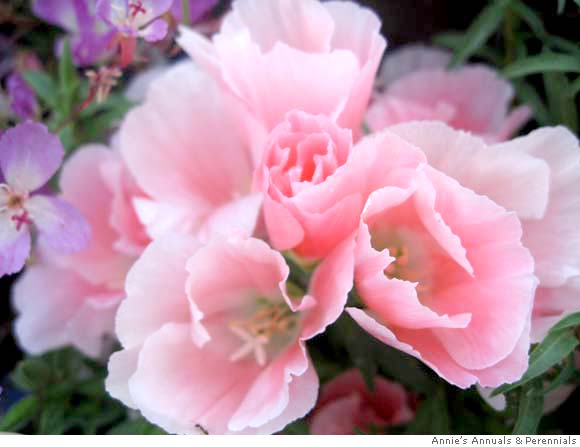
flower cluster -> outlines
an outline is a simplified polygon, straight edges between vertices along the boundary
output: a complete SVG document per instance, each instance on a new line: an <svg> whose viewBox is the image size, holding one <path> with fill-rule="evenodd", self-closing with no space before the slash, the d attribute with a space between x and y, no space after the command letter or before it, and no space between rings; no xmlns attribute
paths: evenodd
<svg viewBox="0 0 580 447"><path fill-rule="evenodd" d="M320 388L308 345L309 340L324 333L344 312L375 339L420 360L446 381L459 387L495 387L519 380L528 368L530 343L541 340L555 320L580 308L580 149L577 138L564 127L546 127L510 140L532 114L526 105L510 110L514 88L486 65L468 65L448 71L448 53L416 46L388 53L379 72L386 46L376 14L349 1L283 0L236 0L213 37L182 26L177 41L190 57L151 79L144 99L125 116L109 147L94 144L82 147L66 160L59 179L60 198L47 197L39 190L59 167L63 150L42 125L26 122L6 132L0 141L0 165L4 179L0 187L0 274L19 271L30 251L29 227L38 230L38 257L16 283L13 299L19 314L15 329L21 346L32 354L71 344L93 357L108 353L110 340L116 338L123 348L110 356L106 391L170 433L269 434L308 414L313 433L343 433L406 422L412 419L417 402L401 386L376 377L374 395L368 392L358 371L347 371ZM121 47L121 67L132 59L137 37L156 42L167 34L166 12L177 10L173 1L78 1L71 15L44 0L36 3L35 12L70 32L77 64L97 60L113 41Z"/></svg>

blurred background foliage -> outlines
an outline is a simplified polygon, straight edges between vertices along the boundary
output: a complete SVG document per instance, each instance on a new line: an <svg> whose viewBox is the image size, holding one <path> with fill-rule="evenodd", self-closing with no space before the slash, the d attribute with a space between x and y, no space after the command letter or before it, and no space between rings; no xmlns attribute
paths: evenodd
<svg viewBox="0 0 580 447"><path fill-rule="evenodd" d="M518 102L528 104L533 108L535 122L528 126L563 124L578 133L578 99L580 95L580 0L501 0L483 1L441 0L360 0L380 14L390 49L412 42L429 42L452 50L454 56L450 68L471 61L489 63L514 84ZM346 368L359 367L368 382L378 373L403 384L417 395L418 414L407 426L389 427L390 434L504 434L515 433L578 434L577 412L580 407L580 387L555 411L542 417L544 394L564 384L580 385L580 374L573 362L574 350L578 351L580 315L574 314L553 329L542 344L532 349L530 369L520 382L497 390L506 393L508 406L505 412L496 412L485 404L475 389L463 391L447 384L419 362L376 341L344 315L329 329L326 337L317 337L308 345L322 383ZM8 293L15 277L1 278L0 315L0 385L4 388L0 400L0 431L46 434L159 434L163 432L109 397L104 390L105 367L104 363L86 358L72 349L63 349L38 357L23 358L11 334L12 312ZM32 86L40 100L42 118L54 132L58 132L68 152L88 141L107 141L116 125L132 104L123 95L123 82L104 103L90 105L81 112L78 107L88 95L88 80L74 67L66 45L60 60L54 58L52 49L59 30L40 22L31 15L27 0L13 0L0 4L0 79L8 73L6 63L18 51L34 51L43 63L42 70L25 72L25 79ZM306 434L308 425L302 419L284 429L285 434ZM153 58L168 52L168 48L154 49ZM216 15L227 8L227 0L217 6ZM137 68L124 74L124 83L131 78Z"/></svg>

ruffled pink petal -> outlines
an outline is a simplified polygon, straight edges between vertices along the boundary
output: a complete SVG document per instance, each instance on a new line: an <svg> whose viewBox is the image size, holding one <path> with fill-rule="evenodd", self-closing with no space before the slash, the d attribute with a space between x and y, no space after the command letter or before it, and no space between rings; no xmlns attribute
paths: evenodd
<svg viewBox="0 0 580 447"><path fill-rule="evenodd" d="M314 406L318 392L317 382L314 386L307 386L302 390L293 390L299 395L291 395L289 384L297 377L301 376L309 369L313 369L304 347L300 342L296 342L288 348L259 375L249 389L243 401L229 421L228 428L233 431L239 431L244 429L261 427L278 417L289 405L291 400L296 399L301 402L305 401L311 404L310 408L306 408L297 417L302 416ZM290 419L286 421L278 421L280 430L294 419Z"/></svg>
<svg viewBox="0 0 580 447"><path fill-rule="evenodd" d="M151 243L133 266L127 275L125 288L126 296L119 309L117 316L116 332L119 339L125 348L131 348L140 344L152 333L168 322L184 323L190 320L187 296L184 287L187 277L186 265L187 259L195 253L199 246L198 241L186 236L168 235Z"/></svg>
<svg viewBox="0 0 580 447"><path fill-rule="evenodd" d="M120 298L119 294L113 294L105 289L94 286L73 272L39 264L29 268L16 284L13 291L13 303L19 315L16 321L16 332L19 343L30 354L39 354L52 349L68 345L73 345L89 356L98 356L102 351L106 335L111 336L113 332L113 318Z"/></svg>
<svg viewBox="0 0 580 447"><path fill-rule="evenodd" d="M250 191L252 168L250 144L243 141L241 130L244 120L229 121L233 114L237 114L239 106L230 98L226 97L210 79L190 63L179 65L170 70L152 85L144 104L130 112L121 128L121 150L129 169L140 187L155 200L197 208L218 206Z"/></svg>
<svg viewBox="0 0 580 447"><path fill-rule="evenodd" d="M378 75L378 80L381 86L386 87L395 81L407 75L420 70L437 69L445 68L451 60L452 54L448 51L434 47L430 47L420 44L405 45L389 52L385 58Z"/></svg>
<svg viewBox="0 0 580 447"><path fill-rule="evenodd" d="M39 231L38 243L45 247L62 252L76 252L81 250L86 247L91 236L91 228L86 220L79 211L68 203L60 199L43 195L35 195L27 201L26 207L32 220Z"/></svg>
<svg viewBox="0 0 580 447"><path fill-rule="evenodd" d="M102 174L102 165L116 160L114 154L104 146L90 145L76 151L66 162L60 177L61 197L81 212L91 227L91 238L87 247L83 250L69 255L56 258L55 262L63 267L71 269L89 281L95 284L107 284L121 287L125 279L125 275L134 259L116 251L114 247L119 236L110 223L111 208L113 200L113 196Z"/></svg>
<svg viewBox="0 0 580 447"><path fill-rule="evenodd" d="M189 325L173 323L169 323L147 338L140 353L137 369L129 380L129 387L133 401L147 419L171 433L186 434L200 434L199 426L210 433L225 433L230 419L244 398L250 385L258 373L258 365L254 362L244 362L236 365L235 375L229 366L228 353L213 349L197 347L191 339Z"/></svg>
<svg viewBox="0 0 580 447"><path fill-rule="evenodd" d="M576 224L580 219L580 150L578 139L564 127L538 129L523 137L494 146L499 151L521 153L546 162L550 169L550 189L548 206L542 219L524 219L523 224L523 242L531 250L536 262L536 272L543 286L560 286L570 277L580 275L580 238ZM530 194L530 200L536 200L534 196Z"/></svg>
<svg viewBox="0 0 580 447"><path fill-rule="evenodd" d="M0 168L7 183L18 190L31 192L46 184L60 166L64 154L64 150L60 141L55 135L51 134L45 126L41 124L27 121L5 131L0 138Z"/></svg>
<svg viewBox="0 0 580 447"><path fill-rule="evenodd" d="M487 146L482 140L467 133L455 130L441 123L429 122L400 124L389 129L424 151L430 165L455 179L464 186L489 197L507 209L516 211L520 218L542 218L547 210L550 185L550 169L547 163L535 156L496 146Z"/></svg>
<svg viewBox="0 0 580 447"><path fill-rule="evenodd" d="M337 399L328 403L321 408L311 417L310 426L310 432L314 435L349 435L354 434L355 428L359 428L356 424L362 398L358 393L354 392L351 394Z"/></svg>
<svg viewBox="0 0 580 447"><path fill-rule="evenodd" d="M108 393L113 397L121 401L127 406L133 409L136 409L135 405L132 400L131 393L129 387L129 381L131 377L137 369L140 349L138 348L126 349L115 352L110 356L108 364L108 375L105 382L105 386Z"/></svg>

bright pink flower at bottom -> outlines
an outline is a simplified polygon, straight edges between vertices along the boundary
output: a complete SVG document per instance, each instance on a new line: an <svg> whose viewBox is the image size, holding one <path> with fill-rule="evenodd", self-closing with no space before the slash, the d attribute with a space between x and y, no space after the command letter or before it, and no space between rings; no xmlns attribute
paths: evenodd
<svg viewBox="0 0 580 447"><path fill-rule="evenodd" d="M414 416L415 412L411 404L411 397L402 386L378 376L374 378L374 390L368 390L360 371L354 369L346 371L323 386L317 404L310 417L310 429L312 434L319 435L342 435L355 434L355 428L369 433L372 429L384 430L386 426L409 422Z"/></svg>
<svg viewBox="0 0 580 447"><path fill-rule="evenodd" d="M295 419L304 416L314 405L318 390L318 380L303 341L321 332L340 315L352 284L352 241L346 241L321 263L314 274L308 294L300 299L289 297L285 285L289 272L282 256L257 239L216 240L204 246L184 235L157 239L146 250L129 273L126 284L127 299L122 303L117 318L117 333L125 349L113 355L109 365L108 391L129 406L139 409L146 418L172 433L199 433L201 429L212 434L264 434L276 432Z"/></svg>

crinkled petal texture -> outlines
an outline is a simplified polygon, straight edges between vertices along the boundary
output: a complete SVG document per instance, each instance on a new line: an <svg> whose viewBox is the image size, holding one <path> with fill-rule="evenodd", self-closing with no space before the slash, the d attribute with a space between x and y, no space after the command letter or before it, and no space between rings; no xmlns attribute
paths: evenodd
<svg viewBox="0 0 580 447"><path fill-rule="evenodd" d="M71 345L90 356L96 357L102 355L107 339L112 340L115 313L122 296L122 290L113 291L105 287L92 285L73 271L42 264L28 268L15 285L13 291L13 305L19 316L16 321L15 330L18 343L29 353L35 355L60 347Z"/></svg>
<svg viewBox="0 0 580 447"><path fill-rule="evenodd" d="M226 15L220 31L211 41L188 29L182 28L179 43L194 59L232 92L244 101L250 111L269 131L278 124L290 110L297 109L314 114L323 114L338 118L342 126L351 128L357 137L371 91L373 80L386 44L379 32L380 22L374 13L351 2L320 2L313 0L241 0L234 3L232 11Z"/></svg>
<svg viewBox="0 0 580 447"><path fill-rule="evenodd" d="M529 119L530 111L528 107L522 106L508 113L509 107L513 97L513 89L508 82L499 78L496 72L482 65L473 65L450 71L443 69L434 69L420 70L401 77L388 86L385 92L376 99L369 109L367 116L368 125L372 130L377 131L399 123L416 120L440 120L457 129L468 131L482 137L490 142L505 141Z"/></svg>
<svg viewBox="0 0 580 447"><path fill-rule="evenodd" d="M142 412L145 417L172 433L199 433L201 429L213 434L263 434L276 432L293 420L306 414L314 405L318 390L318 380L304 345L304 340L319 333L341 313L352 283L354 241L345 242L318 267L311 289L302 299L288 297L285 284L289 271L281 255L257 239L221 238L202 245L193 238L183 235L167 235L152 242L130 271L126 284L127 297L119 309L116 329L124 349L110 359L107 389L112 395Z"/></svg>
<svg viewBox="0 0 580 447"><path fill-rule="evenodd" d="M309 418L310 432L316 435L343 435L356 434L357 430L367 431L379 427L383 428L392 425L406 423L414 417L415 412L412 407L410 396L400 384L394 383L378 376L374 378L374 387L372 391L368 389L360 371L356 370L348 370L323 385L316 407Z"/></svg>
<svg viewBox="0 0 580 447"><path fill-rule="evenodd" d="M330 119L322 115L310 115L303 112L293 111L288 114L285 121L272 131L268 140L261 165L257 168L254 180L254 188L264 193L264 216L269 237L274 247L280 250L293 249L300 255L311 258L323 257L355 231L358 226L360 214L368 194L378 187L388 184L404 183L424 160L422 153L391 133L368 137L353 148L351 132L339 127ZM385 148L384 158L377 158L377 153L374 149L375 140Z"/></svg>
<svg viewBox="0 0 580 447"><path fill-rule="evenodd" d="M123 295L123 283L128 270L136 258L137 245L131 246L132 251L126 251L119 240L138 241L144 230L131 223L130 210L119 204L130 201L132 190L123 187L131 181L122 177L125 173L119 155L103 146L93 145L81 148L65 163L60 180L62 196L84 214L92 229L90 242L84 250L66 255L41 250L38 263L27 269L19 280L13 291L13 302L18 314L16 322L17 339L24 350L35 354L66 345L72 345L91 356L99 356L114 336L114 318L119 303ZM39 195L32 198L33 205L59 208L64 202ZM50 230L53 223L50 219L40 220ZM36 212L36 208L32 207L31 213Z"/></svg>
<svg viewBox="0 0 580 447"><path fill-rule="evenodd" d="M157 237L167 232L182 232L210 237L212 227L224 232L246 235L252 234L261 205L260 200L249 200L253 167L252 143L254 124L244 114L243 108L232 98L223 93L213 81L191 63L183 63L171 69L152 83L144 103L130 112L121 127L120 136L121 151L127 165L137 184L150 198L136 202L138 217L145 223L148 236Z"/></svg>
<svg viewBox="0 0 580 447"><path fill-rule="evenodd" d="M575 223L580 220L580 149L577 138L564 127L542 128L508 142L487 146L479 139L437 123L412 123L393 127L393 131L422 148L430 164L478 193L491 197L494 201L508 209L517 212L522 222L524 244L531 252L535 261L535 273L540 281L534 307L533 327L534 339L539 341L550 325L565 314L576 311L580 308L580 300L574 292L580 272L580 240Z"/></svg>
<svg viewBox="0 0 580 447"><path fill-rule="evenodd" d="M389 185L373 192L366 203L357 238L355 284L367 310L351 308L347 311L365 329L382 341L421 359L449 382L464 388L478 382L488 387L517 380L527 368L531 310L536 283L533 273L533 259L521 243L521 223L515 215L506 211L487 197L478 195L428 165L405 185ZM375 148L379 152L385 149L379 145Z"/></svg>

